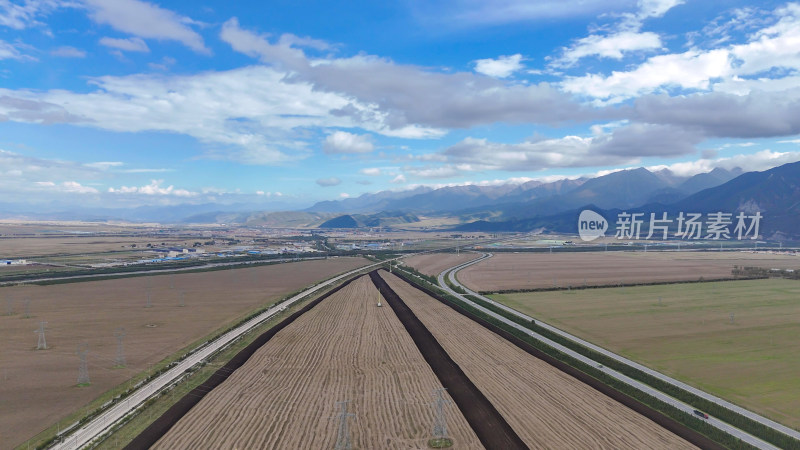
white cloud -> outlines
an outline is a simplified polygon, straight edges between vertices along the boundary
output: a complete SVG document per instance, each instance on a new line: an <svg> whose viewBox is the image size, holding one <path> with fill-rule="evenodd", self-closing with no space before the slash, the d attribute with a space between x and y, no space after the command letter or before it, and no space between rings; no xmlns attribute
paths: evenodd
<svg viewBox="0 0 800 450"><path fill-rule="evenodd" d="M626 53L637 51L660 49L662 45L661 40L658 34L651 32L622 31L606 36L593 35L577 40L571 47L564 49L562 56L553 62L553 67L570 67L583 58L593 56L621 60Z"/></svg>
<svg viewBox="0 0 800 450"><path fill-rule="evenodd" d="M184 189L175 189L173 185L169 185L168 187L162 187L163 180L151 180L150 184L143 186L122 186L119 188L108 188L108 192L114 194L135 194L151 196L165 196L188 197L194 197L200 194Z"/></svg>
<svg viewBox="0 0 800 450"><path fill-rule="evenodd" d="M680 176L691 176L710 171L718 167L723 168L728 170L736 168L742 168L745 172L754 171L764 171L785 164L800 161L800 151L796 152L774 152L770 150L765 150L750 154L743 154L730 157L711 159L703 159L692 161L675 163L670 165L663 165L648 167L649 170L655 170L668 169Z"/></svg>
<svg viewBox="0 0 800 450"><path fill-rule="evenodd" d="M152 39L177 41L197 52L207 54L211 52L206 48L202 37L187 25L195 22L194 21L151 3L137 0L84 0L90 10L90 16L95 22L108 25L119 31L143 38Z"/></svg>
<svg viewBox="0 0 800 450"><path fill-rule="evenodd" d="M800 78L797 74L800 69L800 52L796 51L800 43L800 3L791 3L775 10L772 15L773 23L756 31L749 36L749 42L707 50L693 48L683 53L659 55L650 58L639 66L627 71L613 71L610 75L594 74L578 77L566 77L561 85L564 91L597 99L601 103L615 103L644 94L664 91L667 87L693 91L706 91L711 90L746 95L754 91L777 91L795 88Z"/></svg>
<svg viewBox="0 0 800 450"><path fill-rule="evenodd" d="M87 55L86 51L74 47L68 46L61 46L50 51L50 54L54 56L68 58L83 58Z"/></svg>
<svg viewBox="0 0 800 450"><path fill-rule="evenodd" d="M21 53L17 46L11 43L1 40L0 41L0 60L7 59L12 59L23 60L25 59L34 60L35 58L25 55Z"/></svg>
<svg viewBox="0 0 800 450"><path fill-rule="evenodd" d="M696 145L704 139L703 134L667 125L633 123L625 126L613 128L608 134L604 132L590 137L572 136L527 141L511 144L491 142L486 139L468 137L458 143L439 152L448 163L439 167L413 170L414 175L425 177L449 177L458 175L463 172L480 170L535 171L557 168L591 167L637 163L642 157L671 157L689 154L696 152Z"/></svg>
<svg viewBox="0 0 800 450"><path fill-rule="evenodd" d="M398 184L406 183L406 179L404 175L402 174L398 174L398 175L394 177L391 181L391 183Z"/></svg>
<svg viewBox="0 0 800 450"><path fill-rule="evenodd" d="M324 178L318 179L316 180L316 184L322 187L329 187L336 186L340 184L341 184L341 179L340 179L336 177L330 177L328 178Z"/></svg>
<svg viewBox="0 0 800 450"><path fill-rule="evenodd" d="M686 0L638 0L639 11L634 16L635 20L641 21L650 18L654 18L661 17L671 9L685 3Z"/></svg>
<svg viewBox="0 0 800 450"><path fill-rule="evenodd" d="M778 141L778 143L785 144L800 144L800 139L793 139L791 140L784 140Z"/></svg>
<svg viewBox="0 0 800 450"><path fill-rule="evenodd" d="M370 176L377 176L381 175L382 172L380 168L365 168L358 171L362 174Z"/></svg>
<svg viewBox="0 0 800 450"><path fill-rule="evenodd" d="M488 76L498 78L504 78L508 77L517 71L523 68L522 61L523 59L521 54L513 54L515 55L501 56L496 59L479 59L475 61L475 71Z"/></svg>
<svg viewBox="0 0 800 450"><path fill-rule="evenodd" d="M336 131L327 136L323 144L323 149L326 154L359 153L368 153L374 151L374 146L370 135L359 135L342 131Z"/></svg>
<svg viewBox="0 0 800 450"><path fill-rule="evenodd" d="M345 192L339 194L339 197L343 199L349 198L351 195Z"/></svg>
<svg viewBox="0 0 800 450"><path fill-rule="evenodd" d="M593 74L580 77L565 77L562 86L567 92L606 100L611 103L616 103L632 97L652 92L664 86L671 86L687 89L708 89L714 79L732 75L732 70L728 51L724 49L717 49L706 52L692 50L679 54L660 55L649 58L645 63L630 71L614 71L608 76Z"/></svg>
<svg viewBox="0 0 800 450"><path fill-rule="evenodd" d="M558 0L499 0L489 1L459 0L451 1L435 1L417 2L418 14L424 14L424 20L434 23L438 26L461 27L483 26L572 17L583 17L597 15L601 13L620 12L631 4L632 0L584 0L577 2Z"/></svg>
<svg viewBox="0 0 800 450"><path fill-rule="evenodd" d="M255 66L223 72L208 72L187 76L135 75L120 77L103 77L90 80L96 89L88 93L75 93L64 90L32 91L0 89L0 115L15 121L39 123L67 122L114 131L136 132L143 131L164 131L189 135L209 145L206 157L239 161L248 164L274 164L306 157L312 152L301 138L300 130L312 127L352 127L350 118L331 115L329 111L353 104L351 100L336 94L316 91L307 83L287 82L284 73L265 67ZM355 138L360 143L366 138Z"/></svg>
<svg viewBox="0 0 800 450"><path fill-rule="evenodd" d="M339 93L351 101L344 107L330 111L332 115L349 118L364 129L389 136L399 136L412 138L439 137L445 134L447 128L466 128L480 124L500 122L518 123L541 122L553 124L593 115L567 96L546 83L533 84L511 83L472 73L446 73L412 65L397 64L386 58L362 54L345 58L310 59L301 49L291 46L283 36L273 43L264 35L240 28L238 21L234 18L224 24L220 38L231 45L234 50L258 58L262 62L289 72L288 81L307 82L317 91Z"/></svg>
<svg viewBox="0 0 800 450"><path fill-rule="evenodd" d="M80 183L73 181L66 181L59 184L51 181L47 181L45 182L36 182L35 184L40 187L53 191L64 193L85 194L97 194L99 191L95 188L88 186L81 185Z"/></svg>
<svg viewBox="0 0 800 450"><path fill-rule="evenodd" d="M37 18L48 13L53 10L60 7L71 7L76 6L75 2L64 0L29 0L22 2L14 3L9 0L0 0L0 26L3 26L18 30L22 30L29 27L41 25Z"/></svg>
<svg viewBox="0 0 800 450"><path fill-rule="evenodd" d="M125 39L121 39L106 37L104 37L99 40L99 44L109 47L124 51L141 52L149 52L150 50L146 43L141 38L135 37Z"/></svg>
<svg viewBox="0 0 800 450"><path fill-rule="evenodd" d="M125 165L121 162L113 161L103 161L99 162L95 162L83 164L87 167L102 170L108 170L115 167L119 167Z"/></svg>

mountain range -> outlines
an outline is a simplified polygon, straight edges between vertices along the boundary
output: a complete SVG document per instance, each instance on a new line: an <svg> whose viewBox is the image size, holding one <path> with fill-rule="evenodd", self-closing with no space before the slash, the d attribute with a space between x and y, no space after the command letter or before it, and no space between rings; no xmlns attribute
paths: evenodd
<svg viewBox="0 0 800 450"><path fill-rule="evenodd" d="M623 170L591 178L563 179L553 182L529 181L521 184L475 185L448 186L439 188L423 187L402 191L384 191L336 201L322 201L304 210L291 211L288 204L269 205L272 210L264 210L264 204L245 204L223 205L210 203L198 205L150 206L128 209L94 208L64 208L58 204L39 208L34 212L25 212L26 205L0 204L1 217L58 220L123 220L145 222L200 224L211 223L256 226L304 228L346 228L383 227L424 229L421 225L460 230L493 231L529 231L538 229L574 233L579 210L589 207L610 217L620 211L677 213L681 211L707 213L716 211L753 213L758 210L765 216L761 235L800 238L800 162L782 165L766 171L745 173L739 168L728 170L719 168L689 177L680 176L666 169L652 171L644 168Z"/></svg>

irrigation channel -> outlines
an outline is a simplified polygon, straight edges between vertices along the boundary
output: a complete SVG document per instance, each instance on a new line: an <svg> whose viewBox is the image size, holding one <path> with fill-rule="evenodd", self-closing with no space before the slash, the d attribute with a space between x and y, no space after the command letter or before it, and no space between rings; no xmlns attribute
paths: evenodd
<svg viewBox="0 0 800 450"><path fill-rule="evenodd" d="M455 277L458 271L491 257L492 253L484 253L476 259L447 269L439 274L438 279L439 286L451 295L484 313L576 359L599 369L611 376L689 414L694 414L694 407L608 367L603 366L596 361L574 351L472 301L468 298L452 289L445 281L445 277L454 285L475 297L529 322L534 319L536 324L552 332L621 363L637 369L672 385L696 395L796 439L800 439L800 432L790 428L667 376L577 337L560 329L494 301L462 285ZM707 423L758 448L765 449L778 449L774 445L714 417L708 417Z"/></svg>

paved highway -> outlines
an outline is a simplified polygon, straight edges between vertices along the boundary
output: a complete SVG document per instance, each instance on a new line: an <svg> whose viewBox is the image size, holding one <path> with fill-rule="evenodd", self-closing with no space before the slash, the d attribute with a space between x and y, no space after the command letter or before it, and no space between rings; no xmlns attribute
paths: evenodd
<svg viewBox="0 0 800 450"><path fill-rule="evenodd" d="M380 262L362 267L340 275L316 285L282 302L204 346L171 369L138 389L126 399L120 402L65 437L63 441L56 444L53 448L66 450L79 449L103 434L110 427L134 411L150 397L176 382L189 369L202 361L215 352L223 348L264 321L298 301L336 282L365 269L380 266L384 262Z"/></svg>
<svg viewBox="0 0 800 450"><path fill-rule="evenodd" d="M695 408L610 368L601 365L597 362L555 342L477 304L451 289L445 282L444 277L448 277L452 284L463 289L471 295L493 304L528 320L533 318L491 300L467 288L458 282L455 275L459 270L493 256L485 253L475 260L452 267L439 274L438 279L439 285L450 294L504 323L517 329L574 358L598 368L609 375L681 410L692 415ZM706 421L711 425L761 449L778 449L775 446L713 417L709 417ZM595 346L547 324L535 319L537 324L598 351L602 350L604 354L627 364L637 364L633 367L644 369L655 377L658 373L662 379L672 379L635 363L620 356ZM715 398L706 393L702 393L706 395ZM725 400L718 399L721 403Z"/></svg>

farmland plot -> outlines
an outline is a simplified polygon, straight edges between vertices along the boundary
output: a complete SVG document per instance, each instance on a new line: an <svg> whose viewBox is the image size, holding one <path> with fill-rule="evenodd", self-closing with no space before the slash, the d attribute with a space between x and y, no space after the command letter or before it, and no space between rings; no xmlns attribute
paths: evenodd
<svg viewBox="0 0 800 450"><path fill-rule="evenodd" d="M547 288L557 287L598 286L651 282L694 281L700 278L710 279L733 278L731 272L734 266L753 266L771 268L800 268L800 257L793 255L784 255L741 252L602 252L523 253L497 253L492 257L462 270L457 274L458 280L471 289L481 291Z"/></svg>
<svg viewBox="0 0 800 450"><path fill-rule="evenodd" d="M368 263L363 258L338 258L219 271L125 278L45 286L28 285L0 288L0 426L0 442L16 446L114 387L123 383L166 357L253 310L278 300L285 295L317 281ZM76 387L79 369L78 344L88 343L88 369L91 385ZM124 344L125 368L116 368L117 340L114 333L121 327L125 330ZM35 350L38 340L34 330L45 320L48 350Z"/></svg>
<svg viewBox="0 0 800 450"><path fill-rule="evenodd" d="M162 449L181 448L334 448L337 436L339 401L348 401L348 412L356 414L348 421L353 448L426 448L433 424L432 391L441 385L390 308L376 306L377 292L368 277L361 277L310 310L286 328L280 331L245 364L183 417L154 447ZM481 448L480 442L456 407L452 405L447 408L448 426L457 448Z"/></svg>
<svg viewBox="0 0 800 450"><path fill-rule="evenodd" d="M382 272L381 274L431 332L472 381L487 397L530 448L665 448L693 448L693 446L644 417L529 354L438 301L431 298L393 275Z"/></svg>
<svg viewBox="0 0 800 450"><path fill-rule="evenodd" d="M436 276L444 270L459 264L475 259L481 255L474 253L462 253L458 254L452 253L433 253L431 254L424 254L412 256L403 259L404 264L412 267L421 273L432 276Z"/></svg>

